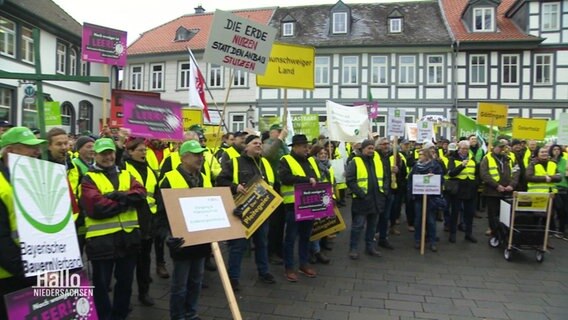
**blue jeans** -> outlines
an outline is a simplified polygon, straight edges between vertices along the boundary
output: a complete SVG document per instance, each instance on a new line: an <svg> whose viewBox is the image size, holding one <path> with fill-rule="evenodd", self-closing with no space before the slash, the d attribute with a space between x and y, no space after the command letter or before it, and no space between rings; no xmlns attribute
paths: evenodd
<svg viewBox="0 0 568 320"><path fill-rule="evenodd" d="M205 256L201 258L183 259L173 259L173 270L170 291L170 319L175 320L180 320L191 319L197 317L197 308L204 271Z"/></svg>
<svg viewBox="0 0 568 320"><path fill-rule="evenodd" d="M365 246L367 250L374 248L374 237L377 225L378 215L374 214L363 215L359 214L352 214L352 224L350 238L350 251L357 251L358 247L358 243L361 235L366 222L365 239Z"/></svg>
<svg viewBox="0 0 568 320"><path fill-rule="evenodd" d="M432 245L436 243L436 212L427 207L426 214L426 241ZM414 223L415 229L414 237L415 239L415 243L419 244L421 240L422 224L422 197L418 197L414 204L415 212L415 219Z"/></svg>
<svg viewBox="0 0 568 320"><path fill-rule="evenodd" d="M300 266L308 265L309 253L310 239L313 224L313 220L309 220L296 222L295 218L295 214L293 206L286 206L286 218L285 235L283 251L284 261L284 265L286 269L294 269L294 246L297 238L299 238L298 242L299 260Z"/></svg>
<svg viewBox="0 0 568 320"><path fill-rule="evenodd" d="M96 260L91 261L93 270L92 279L94 288L93 293L97 312L99 319L103 320L112 319L124 319L128 316L130 303L130 299L132 294L132 287L137 259L136 255L131 255L126 257L114 259ZM113 301L112 304L108 292L113 272L116 280L113 292Z"/></svg>
<svg viewBox="0 0 568 320"><path fill-rule="evenodd" d="M254 254L255 252L255 262L257 266L258 274L262 276L268 273L268 248L267 243L268 225L269 227L268 221L265 221L255 232L252 237L255 247ZM248 240L244 238L241 238L228 241L229 248L228 271L229 279L240 279L241 265L243 255L247 248Z"/></svg>

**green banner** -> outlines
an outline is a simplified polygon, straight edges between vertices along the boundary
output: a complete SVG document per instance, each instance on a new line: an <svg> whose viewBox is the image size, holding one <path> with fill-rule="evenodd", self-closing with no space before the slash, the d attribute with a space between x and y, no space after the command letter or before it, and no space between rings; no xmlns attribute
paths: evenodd
<svg viewBox="0 0 568 320"><path fill-rule="evenodd" d="M313 140L314 138L318 138L319 134L320 134L319 129L319 116L316 114L307 114L303 115L292 115L292 119L294 134L305 134L309 140Z"/></svg>
<svg viewBox="0 0 568 320"><path fill-rule="evenodd" d="M271 126L275 124L280 124L281 126L281 119L279 116L273 115L264 115L266 116L261 116L259 120L259 131L262 132L269 131Z"/></svg>
<svg viewBox="0 0 568 320"><path fill-rule="evenodd" d="M56 101L47 102L47 100L44 104L45 112L45 123L46 127L50 127L48 126L54 127L61 126L62 124L61 113L60 102Z"/></svg>
<svg viewBox="0 0 568 320"><path fill-rule="evenodd" d="M457 137L467 137L473 134L478 134L476 135L483 137L486 141L489 137L489 126L485 125L481 125L477 124L476 120L468 117L460 113L458 115ZM493 127L493 138L495 139L500 133L497 127Z"/></svg>

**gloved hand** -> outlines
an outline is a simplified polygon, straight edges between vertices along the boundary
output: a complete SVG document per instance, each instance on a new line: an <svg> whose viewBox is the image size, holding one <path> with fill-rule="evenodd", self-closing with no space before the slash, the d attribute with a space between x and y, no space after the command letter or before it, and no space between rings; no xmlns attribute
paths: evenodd
<svg viewBox="0 0 568 320"><path fill-rule="evenodd" d="M166 240L166 245L173 251L178 250L185 242L184 238L179 237L171 237Z"/></svg>
<svg viewBox="0 0 568 320"><path fill-rule="evenodd" d="M242 205L235 207L235 209L233 210L233 214L237 217L242 220L243 216L243 213L244 209L243 205Z"/></svg>
<svg viewBox="0 0 568 320"><path fill-rule="evenodd" d="M110 193L104 195L105 197L114 201L122 202L126 202L127 200L127 193L122 191L114 191Z"/></svg>
<svg viewBox="0 0 568 320"><path fill-rule="evenodd" d="M138 193L130 193L126 195L126 197L129 203L134 204L140 203L146 201L146 197L142 194Z"/></svg>

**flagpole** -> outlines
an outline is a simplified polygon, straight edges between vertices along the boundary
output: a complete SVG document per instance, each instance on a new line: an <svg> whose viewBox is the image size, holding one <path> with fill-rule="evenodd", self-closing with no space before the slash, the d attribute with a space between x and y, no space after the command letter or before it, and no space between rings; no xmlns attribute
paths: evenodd
<svg viewBox="0 0 568 320"><path fill-rule="evenodd" d="M288 89L284 88L284 102L283 125L286 129L288 129L290 128L287 128L288 112L288 107L287 94L287 90Z"/></svg>
<svg viewBox="0 0 568 320"><path fill-rule="evenodd" d="M230 75L229 80L230 78L229 83L226 92L223 108L223 110L221 114L221 119L225 119L224 118L226 111L228 100L231 88L233 81L234 70L235 69L231 68L229 73ZM221 131L221 126L219 126L217 134L217 136L219 136Z"/></svg>

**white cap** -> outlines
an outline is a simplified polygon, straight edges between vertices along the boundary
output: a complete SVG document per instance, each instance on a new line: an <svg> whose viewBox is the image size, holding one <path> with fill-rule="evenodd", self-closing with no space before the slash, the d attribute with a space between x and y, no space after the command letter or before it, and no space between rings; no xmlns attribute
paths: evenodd
<svg viewBox="0 0 568 320"><path fill-rule="evenodd" d="M434 143L430 142L425 142L422 147L424 149L434 148L435 147Z"/></svg>

